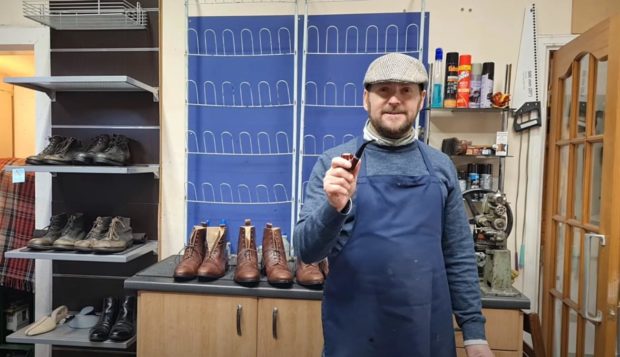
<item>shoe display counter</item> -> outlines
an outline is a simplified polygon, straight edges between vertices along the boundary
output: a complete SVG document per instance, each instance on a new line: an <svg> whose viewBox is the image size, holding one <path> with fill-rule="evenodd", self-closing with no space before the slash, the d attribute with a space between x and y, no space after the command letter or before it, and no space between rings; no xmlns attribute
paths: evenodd
<svg viewBox="0 0 620 357"><path fill-rule="evenodd" d="M137 352L139 356L199 356L296 356L302 351L305 356L320 356L322 350L321 303L323 290L314 290L295 284L280 287L270 285L263 276L256 286L243 286L233 282L234 268L229 268L225 277L209 282L201 282L196 279L185 282L174 282L173 271L181 256L171 256L125 280L125 288L138 291L138 333ZM483 296L483 312L487 318L487 338L496 356L522 356L522 309L528 309L530 305L529 299L522 295L512 297ZM455 327L458 355L464 355L461 332Z"/></svg>

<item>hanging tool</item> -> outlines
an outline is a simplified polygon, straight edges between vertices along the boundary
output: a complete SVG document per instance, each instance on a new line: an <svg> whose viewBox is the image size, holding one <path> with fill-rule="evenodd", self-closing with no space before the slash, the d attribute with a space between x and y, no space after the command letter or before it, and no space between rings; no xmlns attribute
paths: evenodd
<svg viewBox="0 0 620 357"><path fill-rule="evenodd" d="M541 110L538 87L539 83L538 76L537 39L536 20L536 14L535 3L526 8L523 24L521 42L517 67L517 74L512 102L515 107L513 127L516 132L524 131L532 128L541 126Z"/></svg>

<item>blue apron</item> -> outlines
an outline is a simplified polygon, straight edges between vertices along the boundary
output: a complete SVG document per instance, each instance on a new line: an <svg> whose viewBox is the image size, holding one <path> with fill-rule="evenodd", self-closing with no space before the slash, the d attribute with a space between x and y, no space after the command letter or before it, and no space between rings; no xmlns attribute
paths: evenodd
<svg viewBox="0 0 620 357"><path fill-rule="evenodd" d="M372 356L417 357L455 357L455 340L452 322L452 309L442 250L443 215L445 198L441 188L442 183L435 174L426 152L428 148L418 140L417 145L430 175L414 176L384 175L367 177L366 160L362 160L357 186L355 223L350 237L338 255L330 258L330 271L325 286L323 304L324 356L329 357L368 357Z"/></svg>

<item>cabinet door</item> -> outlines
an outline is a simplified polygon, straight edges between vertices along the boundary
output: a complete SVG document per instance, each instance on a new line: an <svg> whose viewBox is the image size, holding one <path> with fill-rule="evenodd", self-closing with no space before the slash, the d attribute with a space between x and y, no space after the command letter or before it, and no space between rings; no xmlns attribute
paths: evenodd
<svg viewBox="0 0 620 357"><path fill-rule="evenodd" d="M486 335L488 343L493 350L517 351L521 354L522 346L523 324L523 314L521 310L495 309L483 309L482 312L486 319ZM461 331L457 327L456 321L454 322L456 343L456 347L463 347L463 336Z"/></svg>
<svg viewBox="0 0 620 357"><path fill-rule="evenodd" d="M257 299L250 297L224 296L208 296L196 294L163 293L158 292L140 292L138 298L138 356L256 356Z"/></svg>
<svg viewBox="0 0 620 357"><path fill-rule="evenodd" d="M258 338L257 357L266 357L294 356L302 354L306 356L321 356L323 345L323 338L321 318L321 301L260 298L258 304Z"/></svg>

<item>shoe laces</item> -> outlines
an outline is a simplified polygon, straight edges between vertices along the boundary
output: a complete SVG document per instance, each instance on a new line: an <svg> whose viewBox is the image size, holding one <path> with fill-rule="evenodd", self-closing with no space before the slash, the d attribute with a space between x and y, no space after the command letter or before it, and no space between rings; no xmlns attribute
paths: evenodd
<svg viewBox="0 0 620 357"><path fill-rule="evenodd" d="M104 135L100 135L92 139L88 146L87 145L86 151L89 151L95 147L100 144L105 144L107 140L108 144L110 142L109 138L107 135L103 134Z"/></svg>
<svg viewBox="0 0 620 357"><path fill-rule="evenodd" d="M125 136L121 135L113 134L113 136L109 143L108 147L104 150L104 152L108 152L114 150L115 147L117 147L128 144L127 143L127 139Z"/></svg>
<svg viewBox="0 0 620 357"><path fill-rule="evenodd" d="M65 227L62 232L63 235L69 233L69 232L76 227L74 227L76 223L75 223L77 219L77 215L71 215L68 219L67 223L65 226Z"/></svg>
<svg viewBox="0 0 620 357"><path fill-rule="evenodd" d="M51 154L56 151L60 144L64 142L66 140L64 137L60 136L53 136L48 138L49 142L49 143L45 149L41 152L41 155Z"/></svg>
<svg viewBox="0 0 620 357"><path fill-rule="evenodd" d="M113 219L110 226L109 231L109 238L112 240L120 240L119 233L120 228L125 228L126 226L122 220L120 219Z"/></svg>
<svg viewBox="0 0 620 357"><path fill-rule="evenodd" d="M67 138L59 149L57 153L59 154L63 154L67 153L72 146L77 142L77 139L70 137L72 138Z"/></svg>
<svg viewBox="0 0 620 357"><path fill-rule="evenodd" d="M195 238L195 234L197 234L197 232L195 232L190 239L190 242L178 251L177 256L179 256L180 255L182 251L184 251L183 256L183 260L188 259L192 257L194 253L198 254L200 253L198 249L197 238Z"/></svg>
<svg viewBox="0 0 620 357"><path fill-rule="evenodd" d="M89 237L91 236L91 232L103 232L105 229L105 223L103 218L101 217L97 217L88 235Z"/></svg>

